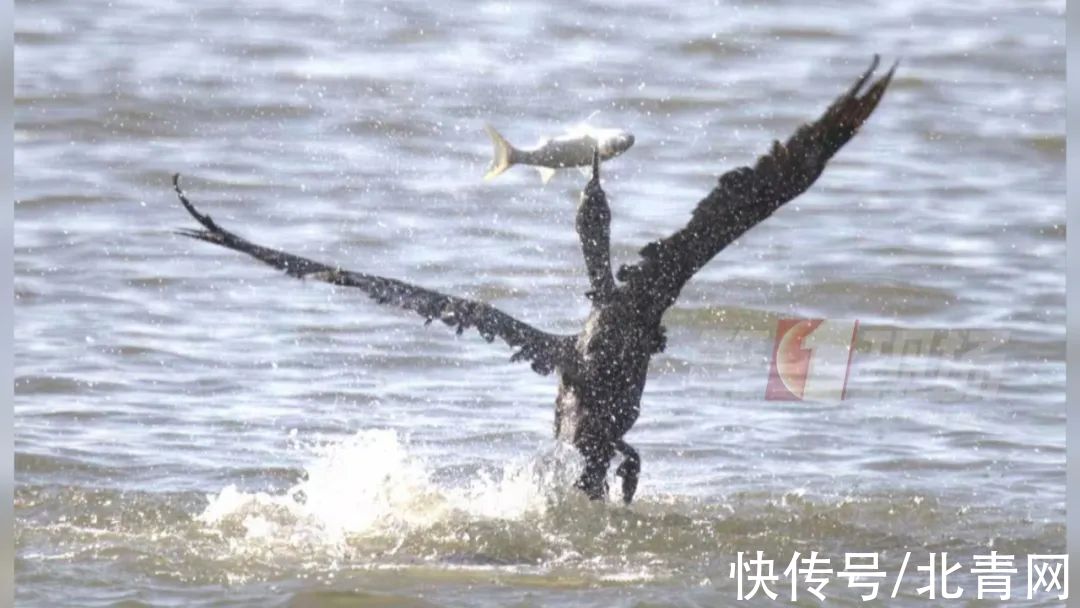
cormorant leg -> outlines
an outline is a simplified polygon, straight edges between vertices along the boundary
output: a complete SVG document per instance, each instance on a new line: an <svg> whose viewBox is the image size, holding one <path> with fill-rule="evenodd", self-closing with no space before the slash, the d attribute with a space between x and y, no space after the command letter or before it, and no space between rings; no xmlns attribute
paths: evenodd
<svg viewBox="0 0 1080 608"><path fill-rule="evenodd" d="M636 450L624 441L619 440L616 445L616 449L624 455L624 459L616 471L615 475L622 478L622 495L624 503L630 504L637 487L640 470L640 458Z"/></svg>
<svg viewBox="0 0 1080 608"><path fill-rule="evenodd" d="M589 442L577 447L585 459L585 468L581 476L574 486L585 492L591 500L601 500L607 497L608 488L606 479L608 467L614 451L613 446L605 442Z"/></svg>
<svg viewBox="0 0 1080 608"><path fill-rule="evenodd" d="M580 238L591 289L587 295L596 303L608 302L615 290L615 282L612 274L610 260L610 230L611 212L605 194L600 185L599 176L599 151L594 149L593 162L593 175L582 194L576 221L576 228Z"/></svg>

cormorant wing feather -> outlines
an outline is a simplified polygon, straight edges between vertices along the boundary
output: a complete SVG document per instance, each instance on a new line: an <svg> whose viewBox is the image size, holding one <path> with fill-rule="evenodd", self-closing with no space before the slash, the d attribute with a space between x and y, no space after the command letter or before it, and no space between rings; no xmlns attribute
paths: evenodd
<svg viewBox="0 0 1080 608"><path fill-rule="evenodd" d="M853 137L879 103L896 69L896 64L879 79L863 89L877 67L880 59L875 55L869 69L815 121L802 126L784 143L774 142L772 148L751 167L740 167L720 176L718 185L697 205L688 224L667 238L653 242L641 249L641 262L620 268L618 278L637 286L642 292L650 293L660 312L672 304L687 281L714 256L748 230L766 218L782 205L808 189L822 173L828 160Z"/></svg>
<svg viewBox="0 0 1080 608"><path fill-rule="evenodd" d="M459 335L467 328L475 328L489 343L498 337L517 350L511 361L528 360L535 371L545 375L564 364L572 353L573 337L546 333L510 316L487 303L451 296L393 279L345 270L286 252L257 245L222 228L207 215L198 211L181 191L178 174L173 177L174 188L185 209L203 226L203 230L180 229L176 233L245 253L294 277L320 280L335 285L358 288L379 303L396 305L419 314L429 322L437 319L450 326L456 326Z"/></svg>

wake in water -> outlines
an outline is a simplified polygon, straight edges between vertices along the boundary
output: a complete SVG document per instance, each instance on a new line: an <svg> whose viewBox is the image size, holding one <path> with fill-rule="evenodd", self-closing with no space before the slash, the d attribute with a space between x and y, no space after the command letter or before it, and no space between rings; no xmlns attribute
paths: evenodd
<svg viewBox="0 0 1080 608"><path fill-rule="evenodd" d="M951 499L902 490L821 495L805 488L782 488L764 478L725 493L696 496L661 494L655 487L632 505L592 502L567 484L581 473L580 457L570 448L536 449L531 457L463 477L448 478L391 430L366 430L333 442L294 442L306 462L299 482L281 491L243 491L232 484L213 494L89 491L77 486L28 486L20 489L16 504L21 510L20 543L36 563L98 563L117 570L118 585L135 572L177 583L205 585L314 580L354 590L380 586L392 569L395 581L412 580L421 588L433 582L490 583L492 577L511 585L577 588L612 582L707 585L726 593L731 584L727 568L737 551L761 551L780 559L796 551L819 551L837 560L853 547L881 552L883 564L894 566L911 547L940 548L968 556L995 546L1020 554L1061 552L1064 526L1054 521L1017 520L1007 509L971 506L968 498ZM46 505L71 505L74 514L58 522ZM57 466L43 461L37 468Z"/></svg>
<svg viewBox="0 0 1080 608"><path fill-rule="evenodd" d="M366 430L340 441L295 447L310 451L311 457L302 480L283 493L242 492L233 484L213 495L196 521L229 538L237 552L262 552L266 549L324 551L343 556L356 554L358 549L381 549L394 555L412 537L426 532L436 534L443 528L538 520L565 500L583 504L583 498L566 490L580 473L579 456L562 445L524 460L506 464L500 471L483 473L458 485L435 482L431 465L411 454L396 432L389 430Z"/></svg>
<svg viewBox="0 0 1080 608"><path fill-rule="evenodd" d="M579 584L601 581L709 579L713 585L727 584L724 565L735 552L761 550L774 555L789 555L794 551L841 552L853 546L896 552L905 547L955 543L961 531L974 548L994 543L993 537L1008 538L1008 544L1043 550L1061 530L1043 526L1032 538L1030 526L1007 526L996 510L967 509L918 494L809 496L801 489L740 491L724 497L700 498L646 494L630 508L614 502L593 503L569 485L581 473L580 457L568 446L536 451L531 457L465 478L446 480L392 430L365 430L338 441L295 445L309 459L302 480L283 492L244 492L231 485L214 494L191 523L204 542L187 544L221 568L231 580L268 579L307 571L313 577L341 578L362 571L406 568L415 574L426 569L498 571L515 576L569 577Z"/></svg>

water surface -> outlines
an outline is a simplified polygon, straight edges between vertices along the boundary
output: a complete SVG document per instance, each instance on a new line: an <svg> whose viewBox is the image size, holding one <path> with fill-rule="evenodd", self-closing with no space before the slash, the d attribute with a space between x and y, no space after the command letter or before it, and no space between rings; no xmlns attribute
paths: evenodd
<svg viewBox="0 0 1080 608"><path fill-rule="evenodd" d="M785 564L793 552L877 551L894 568L906 552L947 551L965 561L991 548L1023 555L1064 550L1064 142L1064 2L898 3L641 3L221 3L196 6L158 2L71 3L21 2L16 16L16 517L18 604L26 606L628 606L733 604L736 590L727 570L737 551L766 551ZM654 359L640 420L628 437L645 460L639 500L632 506L590 504L565 489L579 464L551 439L554 381L507 362L509 351L376 305L360 294L285 278L241 256L171 234L191 223L170 193L169 175L180 170L193 200L227 227L266 244L490 302L548 331L575 332L587 311L586 283L573 226L580 175L562 174L546 187L524 167L483 183L490 147L481 128L488 121L522 146L599 111L595 122L632 129L638 144L605 167L617 262L633 261L638 247L681 226L721 171L746 163L821 111L877 53L904 61L882 106L811 191L739 240L696 277L667 318L668 350ZM771 332L783 317L858 319L867 330L966 331L1001 337L990 354L910 360L866 350L856 354L847 400L834 404L764 401ZM825 592L838 605L858 604L858 593L835 580ZM890 605L918 604L913 578Z"/></svg>

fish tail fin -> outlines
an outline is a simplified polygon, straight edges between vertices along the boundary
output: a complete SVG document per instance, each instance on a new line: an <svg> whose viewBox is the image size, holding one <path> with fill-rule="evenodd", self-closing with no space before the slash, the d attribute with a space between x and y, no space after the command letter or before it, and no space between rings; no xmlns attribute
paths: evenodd
<svg viewBox="0 0 1080 608"><path fill-rule="evenodd" d="M509 169L514 163L514 148L499 132L489 125L483 127L492 141L494 152L493 160L487 172L484 176L484 180L490 180Z"/></svg>
<svg viewBox="0 0 1080 608"><path fill-rule="evenodd" d="M538 172L543 185L546 185L554 176L556 172L555 170L547 167L539 166L536 168Z"/></svg>

